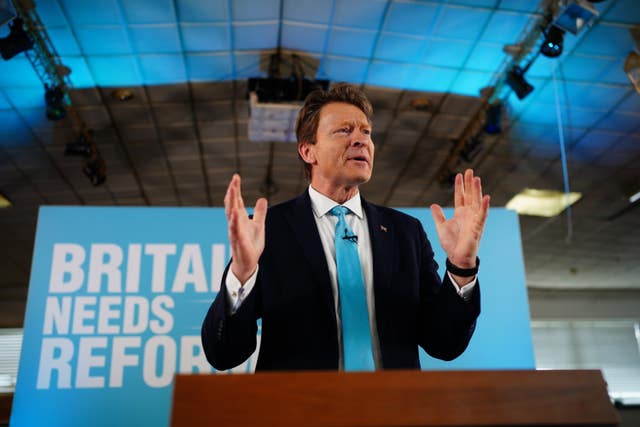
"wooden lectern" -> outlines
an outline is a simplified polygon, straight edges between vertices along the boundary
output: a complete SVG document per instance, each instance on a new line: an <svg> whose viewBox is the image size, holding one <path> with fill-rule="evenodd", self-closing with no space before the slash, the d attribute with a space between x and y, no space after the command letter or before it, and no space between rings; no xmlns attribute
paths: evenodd
<svg viewBox="0 0 640 427"><path fill-rule="evenodd" d="M177 375L175 382L171 420L171 427L214 426L288 427L441 426L614 426L618 424L617 414L608 396L601 371L531 371L386 371L371 373L307 372L234 375Z"/></svg>

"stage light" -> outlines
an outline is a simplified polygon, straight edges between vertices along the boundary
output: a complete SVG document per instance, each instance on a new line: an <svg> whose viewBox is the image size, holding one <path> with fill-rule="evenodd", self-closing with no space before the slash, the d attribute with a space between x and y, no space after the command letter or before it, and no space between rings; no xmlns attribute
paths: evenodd
<svg viewBox="0 0 640 427"><path fill-rule="evenodd" d="M489 106L486 113L486 120L484 130L487 134L499 134L502 130L501 126L502 112L502 104L498 102Z"/></svg>
<svg viewBox="0 0 640 427"><path fill-rule="evenodd" d="M83 169L83 172L94 186L102 185L106 180L106 164L100 153L96 153L96 155L86 163Z"/></svg>
<svg viewBox="0 0 640 427"><path fill-rule="evenodd" d="M482 150L484 146L484 142L479 135L476 135L468 141L463 148L460 153L461 158L468 163L472 163L477 156Z"/></svg>
<svg viewBox="0 0 640 427"><path fill-rule="evenodd" d="M506 78L506 82L509 87L514 91L519 99L523 99L534 90L534 86L533 86L526 81L524 77L524 72L519 66L514 66L508 73Z"/></svg>
<svg viewBox="0 0 640 427"><path fill-rule="evenodd" d="M0 0L0 27L4 25L14 19L17 15L14 6L10 0Z"/></svg>
<svg viewBox="0 0 640 427"><path fill-rule="evenodd" d="M563 42L565 31L557 27L552 25L545 33L545 38L540 48L540 52L545 56L552 58L558 57L562 54L563 50Z"/></svg>
<svg viewBox="0 0 640 427"><path fill-rule="evenodd" d="M0 208L7 208L12 206L13 205L10 199L4 194L0 192Z"/></svg>
<svg viewBox="0 0 640 427"><path fill-rule="evenodd" d="M576 35L583 29L585 25L590 25L593 20L599 15L598 11L591 5L583 0L569 0L562 5L553 23L556 26L566 31Z"/></svg>
<svg viewBox="0 0 640 427"><path fill-rule="evenodd" d="M75 156L90 157L92 153L92 147L90 143L85 139L84 135L80 135L76 141L67 143L65 146L64 154L68 156Z"/></svg>
<svg viewBox="0 0 640 427"><path fill-rule="evenodd" d="M640 94L640 55L634 51L631 51L627 56L624 63L623 68L629 79L638 93Z"/></svg>
<svg viewBox="0 0 640 427"><path fill-rule="evenodd" d="M20 53L33 48L33 42L23 28L23 22L21 18L16 18L9 24L10 28L10 32L8 36L0 39L0 54L4 60L8 60Z"/></svg>
<svg viewBox="0 0 640 427"><path fill-rule="evenodd" d="M529 189L524 189L513 197L506 205L506 208L517 211L520 215L527 215L547 217L557 216L569 206L572 205L582 197L582 193L576 192L565 193L553 190Z"/></svg>
<svg viewBox="0 0 640 427"><path fill-rule="evenodd" d="M45 96L46 112L46 116L49 120L56 121L63 119L66 115L66 111L64 103L64 92L60 86L51 86L45 85Z"/></svg>

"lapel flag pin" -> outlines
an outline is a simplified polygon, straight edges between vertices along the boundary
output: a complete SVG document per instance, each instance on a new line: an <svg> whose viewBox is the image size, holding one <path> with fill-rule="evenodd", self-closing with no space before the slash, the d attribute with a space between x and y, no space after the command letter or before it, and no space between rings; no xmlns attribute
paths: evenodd
<svg viewBox="0 0 640 427"><path fill-rule="evenodd" d="M380 224L380 228L383 232L387 232L387 228L385 226L381 225Z"/></svg>

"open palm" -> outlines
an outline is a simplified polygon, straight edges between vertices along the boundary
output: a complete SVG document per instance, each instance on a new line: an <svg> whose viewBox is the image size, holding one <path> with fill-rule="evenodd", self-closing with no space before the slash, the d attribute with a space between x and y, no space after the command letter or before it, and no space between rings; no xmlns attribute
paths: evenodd
<svg viewBox="0 0 640 427"><path fill-rule="evenodd" d="M488 212L490 197L482 194L481 179L473 176L473 170L467 169L464 175L456 174L454 194L454 216L447 220L440 205L432 204L431 209L440 243L447 256L452 263L462 268L471 268L475 266L479 246Z"/></svg>
<svg viewBox="0 0 640 427"><path fill-rule="evenodd" d="M253 219L249 217L245 208L241 193L241 177L235 173L228 187L224 200L225 210L228 223L229 240L232 254L231 270L241 283L245 282L257 268L258 261L264 249L265 241L265 220L267 208L267 202L265 198L258 199L255 206Z"/></svg>

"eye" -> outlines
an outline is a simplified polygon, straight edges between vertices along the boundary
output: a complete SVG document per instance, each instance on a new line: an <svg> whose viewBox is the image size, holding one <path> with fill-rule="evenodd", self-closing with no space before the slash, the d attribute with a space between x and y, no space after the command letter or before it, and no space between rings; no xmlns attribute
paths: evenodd
<svg viewBox="0 0 640 427"><path fill-rule="evenodd" d="M362 133L366 135L371 135L371 129L367 128L366 128L362 130Z"/></svg>
<svg viewBox="0 0 640 427"><path fill-rule="evenodd" d="M336 133L340 133L347 134L351 132L352 131L351 127L343 127L336 130Z"/></svg>

